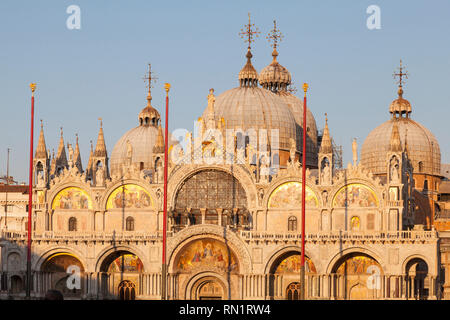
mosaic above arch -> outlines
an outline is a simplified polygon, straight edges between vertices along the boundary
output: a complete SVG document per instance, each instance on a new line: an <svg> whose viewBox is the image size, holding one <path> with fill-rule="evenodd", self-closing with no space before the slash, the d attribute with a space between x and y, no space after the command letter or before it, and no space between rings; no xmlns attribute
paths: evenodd
<svg viewBox="0 0 450 320"><path fill-rule="evenodd" d="M92 209L92 201L87 192L81 188L75 187L69 187L62 190L57 194L53 200L52 205L52 209Z"/></svg>
<svg viewBox="0 0 450 320"><path fill-rule="evenodd" d="M124 208L131 209L140 209L149 208L153 207L154 202L148 191L144 188L138 185L132 184L126 184L118 187L109 195L106 206L106 209L120 209Z"/></svg>
<svg viewBox="0 0 450 320"><path fill-rule="evenodd" d="M77 266L83 273L84 269L83 266L78 258L74 255L70 253L65 252L63 253L57 253L52 255L48 258L46 260L41 266L41 270L47 272L59 272L66 273L70 266Z"/></svg>
<svg viewBox="0 0 450 320"><path fill-rule="evenodd" d="M235 255L229 247L223 242L213 239L199 239L191 242L182 249L178 255L175 261L176 270L179 272L188 272L197 268L209 268L219 269L224 272L238 272L239 268L238 261Z"/></svg>
<svg viewBox="0 0 450 320"><path fill-rule="evenodd" d="M300 273L301 261L301 255L299 254L293 254L295 255L291 255L280 262L275 270L275 274L286 274L293 273L298 274ZM311 260L311 259L305 256L305 268L306 272L312 273L316 273L317 272L315 266Z"/></svg>
<svg viewBox="0 0 450 320"><path fill-rule="evenodd" d="M281 208L286 209L293 208L297 208L301 207L302 199L301 201L302 193L302 184L298 182L291 181L283 184L277 187L271 194L269 198L268 204L268 208ZM306 207L318 207L318 201L317 197L310 187L306 186L305 191L305 199Z"/></svg>
<svg viewBox="0 0 450 320"><path fill-rule="evenodd" d="M336 194L333 200L333 207L378 207L378 199L375 193L372 189L367 186L363 184L353 183L355 184L349 184L341 188Z"/></svg>
<svg viewBox="0 0 450 320"><path fill-rule="evenodd" d="M337 274L353 275L357 275L377 273L381 273L382 269L380 265L376 260L371 257L367 255L361 254L356 254L347 258L343 261L340 264L337 268L336 271Z"/></svg>
<svg viewBox="0 0 450 320"><path fill-rule="evenodd" d="M143 264L141 260L136 255L130 254L122 254L113 261L109 266L107 270L107 272L142 272L143 270Z"/></svg>

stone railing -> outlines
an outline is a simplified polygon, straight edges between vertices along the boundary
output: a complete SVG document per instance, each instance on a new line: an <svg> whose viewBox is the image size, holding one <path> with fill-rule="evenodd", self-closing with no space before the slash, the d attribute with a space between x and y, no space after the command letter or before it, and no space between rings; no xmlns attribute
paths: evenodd
<svg viewBox="0 0 450 320"><path fill-rule="evenodd" d="M415 241L425 241L437 239L438 236L436 231L427 231L419 230L417 231L391 231L369 232L335 231L311 233L305 235L306 241L316 242L319 241L394 241L398 240ZM32 240L71 240L82 241L87 240L110 241L123 241L162 240L162 232L153 232L155 233L133 231L109 232L96 231L88 232L63 232L45 231L43 232L33 232L32 236ZM236 233L244 240L249 241L296 241L301 240L301 234L290 232L281 233L258 231L246 231L242 230ZM23 240L27 240L27 232L0 231L0 239ZM171 231L167 233L168 238L174 235Z"/></svg>
<svg viewBox="0 0 450 320"><path fill-rule="evenodd" d="M371 232L332 231L328 232L320 232L312 234L305 234L305 240L314 242L317 241L338 241L342 240L349 241L393 241L397 240L418 241L424 241L437 239L437 231L389 231ZM284 233L263 232L255 231L241 231L240 235L244 240L263 241L278 241L301 240L301 234L288 232Z"/></svg>
<svg viewBox="0 0 450 320"><path fill-rule="evenodd" d="M155 240L162 239L162 232L151 233L147 232L136 232L132 231L114 232L103 232L99 231L85 232L61 232L46 231L42 232L32 232L32 240L75 240L79 241L88 240L97 240L101 241L103 240L112 241L116 240L119 241L128 240L132 241L147 240ZM0 231L0 239L21 240L27 239L27 232ZM167 236L172 236L169 232Z"/></svg>

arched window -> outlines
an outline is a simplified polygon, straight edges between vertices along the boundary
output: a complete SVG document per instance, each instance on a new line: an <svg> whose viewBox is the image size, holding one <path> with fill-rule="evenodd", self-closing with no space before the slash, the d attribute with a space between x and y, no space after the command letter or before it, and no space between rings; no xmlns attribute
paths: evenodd
<svg viewBox="0 0 450 320"><path fill-rule="evenodd" d="M297 231L297 218L293 216L292 216L288 218L288 231Z"/></svg>
<svg viewBox="0 0 450 320"><path fill-rule="evenodd" d="M68 227L68 231L77 231L77 219L75 217L71 217L70 219L69 217Z"/></svg>
<svg viewBox="0 0 450 320"><path fill-rule="evenodd" d="M287 300L299 300L300 294L300 283L298 282L294 282L290 284L289 285L287 289Z"/></svg>
<svg viewBox="0 0 450 320"><path fill-rule="evenodd" d="M134 218L132 217L127 217L126 222L126 231L134 231Z"/></svg>
<svg viewBox="0 0 450 320"><path fill-rule="evenodd" d="M418 164L418 170L419 172L423 172L423 163L421 160Z"/></svg>

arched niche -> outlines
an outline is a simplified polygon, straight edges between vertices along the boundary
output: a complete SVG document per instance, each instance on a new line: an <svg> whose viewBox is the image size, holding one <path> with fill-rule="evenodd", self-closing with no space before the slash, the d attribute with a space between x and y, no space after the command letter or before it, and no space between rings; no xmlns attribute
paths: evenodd
<svg viewBox="0 0 450 320"><path fill-rule="evenodd" d="M225 209L242 208L246 208L248 204L246 192L239 181L230 173L224 171L213 169L205 169L200 171L196 172L185 179L177 191L175 201L175 209L181 210L187 208L197 209L201 208L212 209L220 208Z"/></svg>
<svg viewBox="0 0 450 320"><path fill-rule="evenodd" d="M337 191L334 197L332 202L332 206L336 208L351 207L378 207L379 203L378 199L374 191L369 187L363 184L359 183L352 183L344 186Z"/></svg>
<svg viewBox="0 0 450 320"><path fill-rule="evenodd" d="M56 253L50 256L45 260L41 266L41 271L46 272L59 272L66 273L69 266L73 265L79 267L80 271L84 273L84 267L78 258L74 255L70 253L65 252L61 253Z"/></svg>
<svg viewBox="0 0 450 320"><path fill-rule="evenodd" d="M67 187L57 193L52 202L52 206L51 206L53 210L91 210L93 207L91 198L88 193L84 190L78 187Z"/></svg>
<svg viewBox="0 0 450 320"><path fill-rule="evenodd" d="M136 184L125 184L121 185L113 190L108 197L106 204L106 210L117 209L145 209L154 208L154 201L149 192L144 188Z"/></svg>
<svg viewBox="0 0 450 320"><path fill-rule="evenodd" d="M103 262L101 267L101 271L111 273L139 273L143 272L143 264L140 258L136 255L130 252L126 251L118 251L109 255Z"/></svg>
<svg viewBox="0 0 450 320"><path fill-rule="evenodd" d="M295 181L290 181L282 184L275 188L269 197L268 204L268 209L284 209L301 208L302 200L302 183ZM305 191L305 201L306 207L313 208L317 208L319 204L318 199L316 195L312 189L308 186L306 186Z"/></svg>
<svg viewBox="0 0 450 320"><path fill-rule="evenodd" d="M66 297L79 297L84 291L84 287L85 283L83 275L85 270L83 265L75 255L67 252L62 252L60 253L56 253L48 257L41 265L41 272L51 274L51 289L58 290Z"/></svg>
<svg viewBox="0 0 450 320"><path fill-rule="evenodd" d="M381 291L382 287L381 282L381 275L383 275L383 269L377 260L370 255L360 252L354 252L345 255L336 262L332 269L332 273L337 275L338 278L343 280L344 286L339 290L342 292L339 297L341 299L362 300L371 299L375 299L381 296Z"/></svg>

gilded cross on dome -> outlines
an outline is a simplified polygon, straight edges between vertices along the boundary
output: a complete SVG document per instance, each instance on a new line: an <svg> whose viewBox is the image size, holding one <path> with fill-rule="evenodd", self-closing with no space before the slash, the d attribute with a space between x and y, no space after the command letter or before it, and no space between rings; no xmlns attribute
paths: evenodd
<svg viewBox="0 0 450 320"><path fill-rule="evenodd" d="M244 41L248 43L248 48L250 51L251 47L251 43L254 42L253 38L256 37L254 38L258 37L259 32L260 33L257 27L256 28L254 24L251 24L250 13L248 13L249 20L247 25L244 25L244 28L242 28L240 33L239 34Z"/></svg>
<svg viewBox="0 0 450 320"><path fill-rule="evenodd" d="M154 84L158 78L154 76L154 74L151 70L151 64L148 64L149 68L149 69L148 73L144 76L143 80L147 82L148 80L148 84L146 86L148 89L148 96L147 98L151 100L151 89L152 85L151 83L153 80Z"/></svg>
<svg viewBox="0 0 450 320"><path fill-rule="evenodd" d="M277 29L276 22L276 20L274 20L274 27L268 34L267 38L274 50L276 50L279 41L280 42L281 42L283 38L283 36L279 29Z"/></svg>
<svg viewBox="0 0 450 320"><path fill-rule="evenodd" d="M400 67L397 69L399 70L398 73L393 72L395 73L393 74L394 80L397 76L399 79L398 83L401 88L404 82L403 77L406 79L408 79L408 73L405 69L405 72L403 72L404 66L403 68L402 61L401 59L400 61Z"/></svg>

